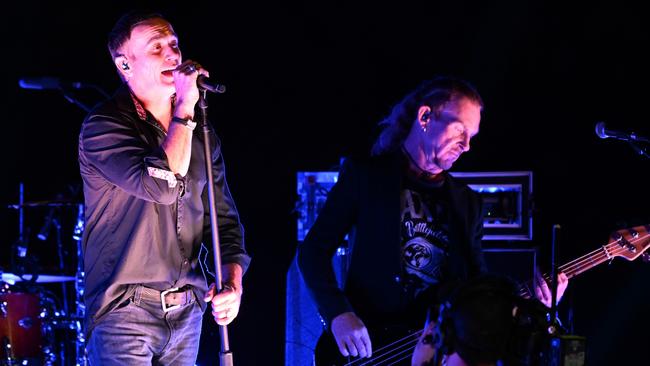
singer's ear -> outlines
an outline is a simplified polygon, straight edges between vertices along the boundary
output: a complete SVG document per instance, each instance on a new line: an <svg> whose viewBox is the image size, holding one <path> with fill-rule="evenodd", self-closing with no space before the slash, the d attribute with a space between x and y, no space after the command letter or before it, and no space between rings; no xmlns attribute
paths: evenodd
<svg viewBox="0 0 650 366"><path fill-rule="evenodd" d="M115 56L114 62L122 78L126 81L128 81L129 77L131 76L131 72L128 61L126 57L126 56L121 55L116 57Z"/></svg>

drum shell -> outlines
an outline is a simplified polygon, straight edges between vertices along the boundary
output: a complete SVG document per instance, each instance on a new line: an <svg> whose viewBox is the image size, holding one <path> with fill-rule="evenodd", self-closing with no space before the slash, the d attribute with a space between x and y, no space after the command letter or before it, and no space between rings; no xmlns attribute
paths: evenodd
<svg viewBox="0 0 650 366"><path fill-rule="evenodd" d="M0 312L0 357L6 358L4 343L8 341L11 348L11 357L18 359L33 358L42 356L43 338L42 322L39 315L41 311L40 299L37 294L25 293L1 293L0 300L4 311Z"/></svg>

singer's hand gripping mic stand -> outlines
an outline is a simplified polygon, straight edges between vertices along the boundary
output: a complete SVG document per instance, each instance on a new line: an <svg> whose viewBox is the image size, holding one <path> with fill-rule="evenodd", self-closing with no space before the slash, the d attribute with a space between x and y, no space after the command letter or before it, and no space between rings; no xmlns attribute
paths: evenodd
<svg viewBox="0 0 650 366"><path fill-rule="evenodd" d="M209 143L210 139L210 130L207 119L207 107L208 107L206 95L207 91L201 87L199 100L200 114L200 124L202 128L204 141L204 151L206 166L208 193L208 197L213 248L215 267L215 282L217 293L221 292L223 288L222 283L221 260L219 236L218 234L217 215L214 188L214 178L212 172L212 156ZM233 356L230 350L229 345L227 326L219 326L221 344L220 361L220 366L233 366Z"/></svg>

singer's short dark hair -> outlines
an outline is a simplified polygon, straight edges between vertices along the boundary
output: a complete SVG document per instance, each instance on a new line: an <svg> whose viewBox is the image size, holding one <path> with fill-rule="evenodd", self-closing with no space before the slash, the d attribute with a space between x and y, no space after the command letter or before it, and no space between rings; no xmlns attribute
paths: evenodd
<svg viewBox="0 0 650 366"><path fill-rule="evenodd" d="M161 13L148 10L133 10L122 15L117 21L108 35L108 49L113 59L120 55L119 50L123 45L130 38L133 28L151 19L166 19Z"/></svg>

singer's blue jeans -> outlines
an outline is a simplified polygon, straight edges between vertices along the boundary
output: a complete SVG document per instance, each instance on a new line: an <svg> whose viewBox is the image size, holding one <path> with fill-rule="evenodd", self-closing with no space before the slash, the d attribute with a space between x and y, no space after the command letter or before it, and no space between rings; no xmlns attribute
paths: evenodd
<svg viewBox="0 0 650 366"><path fill-rule="evenodd" d="M93 366L120 365L183 365L194 366L197 357L201 331L203 311L198 303L194 301L179 308L166 313L162 311L160 302L153 302L139 298L137 291L133 298L123 305L105 315L93 329L87 345L87 352L89 364Z"/></svg>

